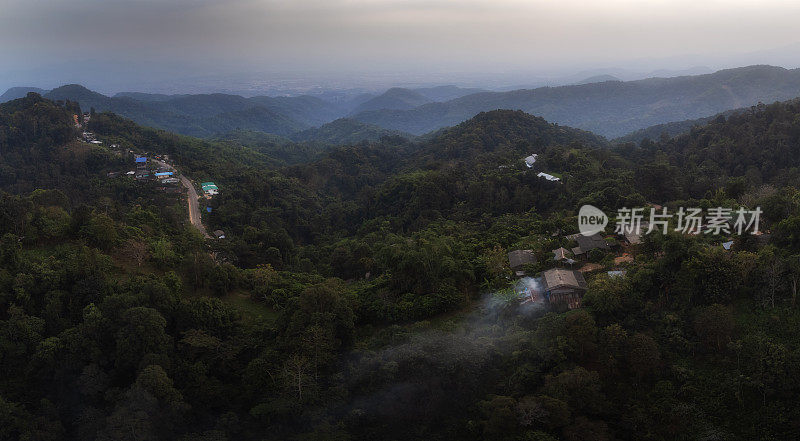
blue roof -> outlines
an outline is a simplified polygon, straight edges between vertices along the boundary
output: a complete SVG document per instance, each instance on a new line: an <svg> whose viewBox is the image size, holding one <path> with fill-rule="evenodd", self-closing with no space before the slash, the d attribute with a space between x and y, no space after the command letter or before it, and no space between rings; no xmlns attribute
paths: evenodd
<svg viewBox="0 0 800 441"><path fill-rule="evenodd" d="M145 157L137 157L135 160L136 163L143 163L147 161L147 158Z"/></svg>
<svg viewBox="0 0 800 441"><path fill-rule="evenodd" d="M726 250L730 250L734 242L735 241L730 241L722 243L723 248Z"/></svg>

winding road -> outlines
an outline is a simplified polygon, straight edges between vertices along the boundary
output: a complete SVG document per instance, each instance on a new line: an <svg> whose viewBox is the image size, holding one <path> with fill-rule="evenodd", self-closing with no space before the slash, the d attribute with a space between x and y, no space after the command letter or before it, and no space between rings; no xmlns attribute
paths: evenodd
<svg viewBox="0 0 800 441"><path fill-rule="evenodd" d="M207 238L211 238L202 223L201 214L199 207L199 197L193 184L187 177L181 174L179 177L180 182L187 190L188 206L190 223L202 233ZM172 166L160 160L153 159L153 161L160 165L173 171L173 173L179 173Z"/></svg>
<svg viewBox="0 0 800 441"><path fill-rule="evenodd" d="M199 208L199 197L191 181L186 177L180 174L180 182L187 190L189 217L191 224L195 226L206 238L210 238L210 237L201 221L201 216Z"/></svg>

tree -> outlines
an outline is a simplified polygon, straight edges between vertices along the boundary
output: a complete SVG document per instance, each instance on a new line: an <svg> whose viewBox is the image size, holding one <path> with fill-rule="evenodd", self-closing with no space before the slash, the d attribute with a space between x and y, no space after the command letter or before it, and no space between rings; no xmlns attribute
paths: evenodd
<svg viewBox="0 0 800 441"><path fill-rule="evenodd" d="M126 243L126 245L123 251L129 258L136 262L137 267L141 267L142 263L148 259L149 255L148 248L146 243L142 241L134 239L129 239Z"/></svg>
<svg viewBox="0 0 800 441"><path fill-rule="evenodd" d="M800 281L800 255L795 254L787 257L787 263L789 270L789 279L792 298L791 305L794 309L797 303L798 288L798 284Z"/></svg>
<svg viewBox="0 0 800 441"><path fill-rule="evenodd" d="M312 369L312 364L307 358L297 354L293 354L284 362L284 383L286 387L294 393L298 401L303 402L305 392L306 396L308 400L308 389L312 388L315 384L313 380Z"/></svg>
<svg viewBox="0 0 800 441"><path fill-rule="evenodd" d="M151 243L151 255L153 260L157 265L168 266L168 267L174 265L177 255L173 250L173 245L168 239L161 237Z"/></svg>
<svg viewBox="0 0 800 441"><path fill-rule="evenodd" d="M719 304L714 304L702 309L695 319L695 330L700 338L708 345L713 345L719 352L727 345L735 325L733 314L730 308Z"/></svg>
<svg viewBox="0 0 800 441"><path fill-rule="evenodd" d="M628 363L631 370L639 379L649 375L654 374L654 370L660 365L660 352L657 344L650 336L640 333L636 333L629 338L628 359Z"/></svg>
<svg viewBox="0 0 800 441"><path fill-rule="evenodd" d="M114 221L108 215L101 213L92 213L90 218L88 224L83 227L82 232L91 244L104 250L108 250L115 246L118 239L118 227Z"/></svg>
<svg viewBox="0 0 800 441"><path fill-rule="evenodd" d="M484 418L483 439L492 440L500 440L507 439L517 428L517 420L515 417L515 409L516 403L513 398L505 396L494 396L489 400L480 402L480 407Z"/></svg>
<svg viewBox="0 0 800 441"><path fill-rule="evenodd" d="M582 301L583 305L589 307L600 317L613 317L622 310L623 299L628 289L625 279L621 278L597 277L593 279Z"/></svg>
<svg viewBox="0 0 800 441"><path fill-rule="evenodd" d="M146 354L160 354L165 352L170 342L170 337L165 333L166 321L155 309L144 307L133 307L125 311L121 316L122 326L116 334L116 362L118 367L128 369L134 369Z"/></svg>
<svg viewBox="0 0 800 441"><path fill-rule="evenodd" d="M566 336L569 342L572 352L576 355L578 360L583 360L595 355L596 347L596 340L597 330L594 319L586 310L579 309L568 312L565 316L565 326Z"/></svg>
<svg viewBox="0 0 800 441"><path fill-rule="evenodd" d="M602 421L593 421L583 416L578 416L571 425L564 428L563 433L565 441L606 441L610 439L610 435L607 425Z"/></svg>
<svg viewBox="0 0 800 441"><path fill-rule="evenodd" d="M759 291L760 298L765 307L774 308L778 294L783 286L784 282L785 265L782 259L775 255L775 251L769 247L762 250L760 257L760 265L763 276L763 288Z"/></svg>

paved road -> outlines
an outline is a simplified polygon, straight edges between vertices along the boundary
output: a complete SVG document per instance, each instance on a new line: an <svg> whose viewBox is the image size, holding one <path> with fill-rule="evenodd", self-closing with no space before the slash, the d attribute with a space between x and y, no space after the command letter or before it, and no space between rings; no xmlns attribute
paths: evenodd
<svg viewBox="0 0 800 441"><path fill-rule="evenodd" d="M199 197L191 181L181 174L180 179L183 186L187 188L189 216L190 221L206 238L210 238L201 220L201 214L199 208L199 203L198 201Z"/></svg>
<svg viewBox="0 0 800 441"><path fill-rule="evenodd" d="M199 207L199 197L191 181L183 175L179 175L179 179L181 183L187 190L189 217L190 223L194 226L207 238L211 237L206 231L201 219L201 215ZM152 160L161 166L171 169L177 174L178 172L168 164L162 161L156 160Z"/></svg>

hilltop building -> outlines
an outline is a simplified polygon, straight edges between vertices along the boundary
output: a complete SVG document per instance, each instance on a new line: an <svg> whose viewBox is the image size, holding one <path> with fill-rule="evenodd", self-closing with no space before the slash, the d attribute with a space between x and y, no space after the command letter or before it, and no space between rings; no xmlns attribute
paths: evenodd
<svg viewBox="0 0 800 441"><path fill-rule="evenodd" d="M549 181L560 181L560 178L557 177L547 173L541 172L536 175L539 177L541 177Z"/></svg>

